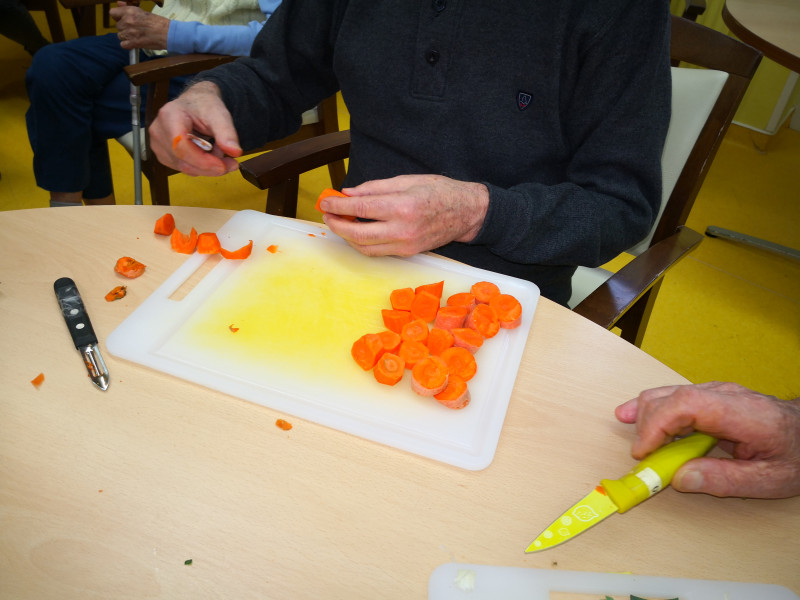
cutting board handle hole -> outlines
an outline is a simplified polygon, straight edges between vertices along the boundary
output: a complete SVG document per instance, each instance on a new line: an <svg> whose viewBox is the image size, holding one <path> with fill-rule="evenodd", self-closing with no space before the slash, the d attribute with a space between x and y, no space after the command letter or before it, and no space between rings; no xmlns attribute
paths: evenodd
<svg viewBox="0 0 800 600"><path fill-rule="evenodd" d="M209 255L200 265L169 297L170 300L178 302L183 300L217 265L222 259L221 255Z"/></svg>

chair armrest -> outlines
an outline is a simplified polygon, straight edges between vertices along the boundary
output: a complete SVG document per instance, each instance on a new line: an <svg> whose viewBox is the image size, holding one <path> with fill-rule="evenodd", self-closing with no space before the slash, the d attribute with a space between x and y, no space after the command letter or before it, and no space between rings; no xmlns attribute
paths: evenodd
<svg viewBox="0 0 800 600"><path fill-rule="evenodd" d="M695 249L703 239L702 235L686 227L680 227L674 234L649 248L621 269L575 307L574 311L607 329L612 328L631 306L659 281L666 271Z"/></svg>
<svg viewBox="0 0 800 600"><path fill-rule="evenodd" d="M174 77L195 74L235 60L235 56L212 54L187 54L183 55L171 55L124 67L126 73L133 84L139 86L168 80Z"/></svg>
<svg viewBox="0 0 800 600"><path fill-rule="evenodd" d="M703 14L706 9L706 0L686 0L684 12L682 17L692 21L696 21L697 17Z"/></svg>
<svg viewBox="0 0 800 600"><path fill-rule="evenodd" d="M72 9L95 5L108 4L112 3L116 3L116 0L59 0L60 4L67 9Z"/></svg>
<svg viewBox="0 0 800 600"><path fill-rule="evenodd" d="M348 157L350 148L350 131L346 130L317 136L275 149L240 163L240 171L243 177L259 189L264 190L289 180L297 178L300 174L308 171Z"/></svg>

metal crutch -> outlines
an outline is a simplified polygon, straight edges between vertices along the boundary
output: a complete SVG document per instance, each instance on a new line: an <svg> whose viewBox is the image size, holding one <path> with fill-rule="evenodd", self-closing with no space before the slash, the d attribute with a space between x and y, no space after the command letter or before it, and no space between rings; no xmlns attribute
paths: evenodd
<svg viewBox="0 0 800 600"><path fill-rule="evenodd" d="M141 102L139 86L130 83L130 100L132 111L133 154L134 164L134 200L136 205L142 205L142 176L141 153L141 134L140 111ZM137 48L129 50L129 64L136 65L139 61L139 52Z"/></svg>

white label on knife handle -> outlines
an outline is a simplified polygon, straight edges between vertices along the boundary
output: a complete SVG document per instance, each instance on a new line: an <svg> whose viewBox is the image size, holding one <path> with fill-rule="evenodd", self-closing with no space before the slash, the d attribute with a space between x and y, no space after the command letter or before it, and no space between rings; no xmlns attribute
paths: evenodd
<svg viewBox="0 0 800 600"><path fill-rule="evenodd" d="M646 467L635 473L635 476L643 482L649 491L649 497L660 491L663 487L663 483L661 478L656 471L649 467Z"/></svg>

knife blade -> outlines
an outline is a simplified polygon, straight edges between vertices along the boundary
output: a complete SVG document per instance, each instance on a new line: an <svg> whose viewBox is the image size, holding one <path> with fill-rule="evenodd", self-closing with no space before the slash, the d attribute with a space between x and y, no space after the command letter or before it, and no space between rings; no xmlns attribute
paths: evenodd
<svg viewBox="0 0 800 600"><path fill-rule="evenodd" d="M660 491L669 485L678 469L688 460L705 455L716 443L716 438L697 432L672 442L656 450L636 465L628 474L617 480L603 479L597 487L566 511L542 532L526 549L526 553L542 551L564 543L616 513L623 513Z"/></svg>
<svg viewBox="0 0 800 600"><path fill-rule="evenodd" d="M70 334L77 350L81 355L92 383L101 390L106 391L110 384L109 373L98 346L98 341L85 307L76 285L72 279L64 277L54 281L54 291Z"/></svg>

